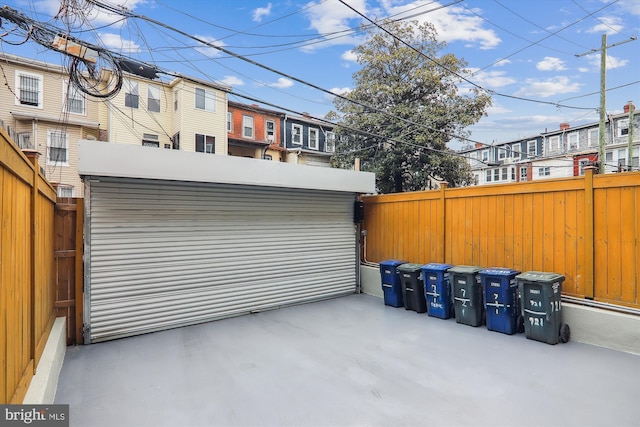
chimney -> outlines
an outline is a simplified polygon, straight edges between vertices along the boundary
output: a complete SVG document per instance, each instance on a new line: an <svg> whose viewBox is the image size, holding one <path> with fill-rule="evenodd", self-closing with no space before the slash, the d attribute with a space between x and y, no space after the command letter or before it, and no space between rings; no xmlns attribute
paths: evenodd
<svg viewBox="0 0 640 427"><path fill-rule="evenodd" d="M570 128L570 124L565 122L562 123L561 122L559 126L561 131L564 131L569 129Z"/></svg>
<svg viewBox="0 0 640 427"><path fill-rule="evenodd" d="M476 149L484 147L483 146L483 144L478 142L477 143L476 141L475 146Z"/></svg>
<svg viewBox="0 0 640 427"><path fill-rule="evenodd" d="M632 101L628 101L628 102L624 107L624 113L628 114L630 111L630 110L632 106L634 111L635 110L635 106Z"/></svg>

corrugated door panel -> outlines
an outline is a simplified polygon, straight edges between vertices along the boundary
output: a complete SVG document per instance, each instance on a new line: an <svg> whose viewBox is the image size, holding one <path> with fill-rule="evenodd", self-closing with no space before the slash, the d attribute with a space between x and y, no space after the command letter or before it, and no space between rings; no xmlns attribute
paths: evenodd
<svg viewBox="0 0 640 427"><path fill-rule="evenodd" d="M223 185L200 185L169 182L101 178L90 183L89 254L89 320L91 341L95 342L191 324L277 307L353 293L355 289L356 253L353 221L353 195L316 191Z"/></svg>

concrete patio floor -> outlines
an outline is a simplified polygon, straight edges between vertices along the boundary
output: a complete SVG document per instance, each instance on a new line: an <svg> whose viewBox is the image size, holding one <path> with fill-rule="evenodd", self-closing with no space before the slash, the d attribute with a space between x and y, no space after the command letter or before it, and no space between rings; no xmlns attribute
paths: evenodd
<svg viewBox="0 0 640 427"><path fill-rule="evenodd" d="M408 311L384 306L380 298L364 295L351 296L87 346L68 347L60 378L55 403L70 403L70 426L155 426L537 426L640 426L640 356L574 342L554 346L526 339L524 334L510 336Z"/></svg>

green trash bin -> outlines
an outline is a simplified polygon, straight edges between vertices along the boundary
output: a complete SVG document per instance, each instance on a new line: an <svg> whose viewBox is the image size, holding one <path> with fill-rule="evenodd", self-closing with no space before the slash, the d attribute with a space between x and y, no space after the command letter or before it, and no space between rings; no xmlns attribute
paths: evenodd
<svg viewBox="0 0 640 427"><path fill-rule="evenodd" d="M563 323L561 298L562 284L565 278L562 274L532 271L516 275L516 280L518 284L518 292L521 298L521 305L522 315L524 319L525 333L526 338L543 342L550 344L565 343L570 340L570 330L568 325Z"/></svg>
<svg viewBox="0 0 640 427"><path fill-rule="evenodd" d="M476 327L483 324L484 307L482 287L480 277L478 273L483 269L475 266L456 266L448 270L453 291L455 318L457 323L465 324Z"/></svg>

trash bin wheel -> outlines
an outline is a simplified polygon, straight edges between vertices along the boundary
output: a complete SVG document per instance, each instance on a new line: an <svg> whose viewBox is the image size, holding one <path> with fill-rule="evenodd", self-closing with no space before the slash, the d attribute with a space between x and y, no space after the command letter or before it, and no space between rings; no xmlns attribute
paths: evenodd
<svg viewBox="0 0 640 427"><path fill-rule="evenodd" d="M522 315L518 315L516 321L516 329L517 333L522 333L525 331L524 322L524 318Z"/></svg>
<svg viewBox="0 0 640 427"><path fill-rule="evenodd" d="M559 336L559 338L562 343L566 343L569 342L570 338L570 328L568 324L562 323L560 327Z"/></svg>

